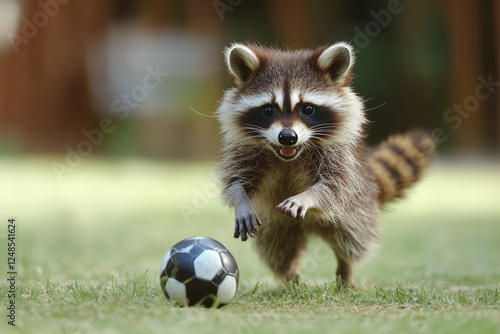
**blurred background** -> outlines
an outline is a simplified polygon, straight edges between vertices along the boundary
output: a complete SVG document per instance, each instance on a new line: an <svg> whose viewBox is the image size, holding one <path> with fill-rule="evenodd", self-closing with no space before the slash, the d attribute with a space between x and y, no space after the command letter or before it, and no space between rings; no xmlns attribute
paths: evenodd
<svg viewBox="0 0 500 334"><path fill-rule="evenodd" d="M230 87L221 51L233 41L256 41L265 45L305 49L342 40L349 42L358 50L353 83L355 91L364 98L370 123L368 141L373 144L395 132L421 127L431 130L440 140L440 155L425 179L412 189L408 199L392 205L380 218L383 227L381 255L358 273L361 286L372 286L371 281L394 286L404 281L418 286L424 282L449 282L450 292L460 284L482 286L499 283L500 219L500 0L384 0L328 1L282 0L0 0L0 210L3 227L8 216L18 219L19 286L24 315L19 319L36 331L50 319L54 329L47 332L65 332L64 323L95 316L94 302L82 303L68 282L106 287L119 279L147 275L151 287L157 287L157 269L164 252L179 240L194 235L205 235L221 241L233 252L241 267L242 291L250 291L258 282L272 281L272 274L260 263L249 245L233 238L234 211L222 206L213 177L220 147L217 123L213 116L224 89ZM332 279L334 258L321 242L313 244L302 268L305 282ZM45 297L51 282L59 282L66 301L76 295L70 307L58 308L60 298ZM0 263L7 263L4 239L6 228L0 228ZM113 305L110 329L130 322L118 319ZM153 320L164 331L164 317Z"/></svg>
<svg viewBox="0 0 500 334"><path fill-rule="evenodd" d="M0 155L13 157L29 154L49 154L66 167L64 156L75 164L83 157L139 157L159 159L193 159L216 160L219 148L216 120L212 117L223 90L229 86L222 53L223 47L234 41L257 41L264 45L308 48L341 40L351 42L357 50L354 88L366 101L370 123L368 141L375 142L392 133L425 126L441 138L441 154L498 155L500 151L500 0L425 1L395 0L321 1L201 0L0 0Z"/></svg>

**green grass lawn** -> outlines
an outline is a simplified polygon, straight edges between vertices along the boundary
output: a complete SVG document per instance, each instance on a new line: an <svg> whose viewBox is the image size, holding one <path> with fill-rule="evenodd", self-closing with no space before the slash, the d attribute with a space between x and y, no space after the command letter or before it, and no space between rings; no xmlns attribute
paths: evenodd
<svg viewBox="0 0 500 334"><path fill-rule="evenodd" d="M408 198L391 206L380 218L383 229L380 250L374 258L361 266L356 274L357 290L338 292L332 281L336 265L332 252L319 241L312 241L303 268L303 286L289 286L276 282L269 271L259 262L252 248L252 243L232 239L233 213L220 205L212 180L215 164L199 163L160 163L137 160L123 161L104 161L89 159L59 182L47 158L27 158L18 160L0 159L0 205L1 209L0 254L2 277L7 277L7 217L17 218L17 253L16 328L7 325L8 285L6 279L1 280L2 307L0 333L364 333L500 333L500 164L483 164L437 163L424 181L412 190ZM179 240L192 235L210 236L222 242L232 251L240 266L240 288L233 302L221 309L174 308L161 293L158 276L159 265L166 250Z"/></svg>

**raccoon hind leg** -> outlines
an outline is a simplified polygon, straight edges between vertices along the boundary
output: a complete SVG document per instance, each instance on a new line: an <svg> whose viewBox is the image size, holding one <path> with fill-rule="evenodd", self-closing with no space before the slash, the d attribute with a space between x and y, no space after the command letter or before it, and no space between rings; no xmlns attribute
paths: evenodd
<svg viewBox="0 0 500 334"><path fill-rule="evenodd" d="M345 287L354 287L354 278L353 280L354 265L360 261L372 255L378 238L378 229L376 224L367 224L363 226L342 225L344 226L330 226L322 227L318 232L321 238L327 242L333 250L336 256L338 264L336 272L336 277L340 284Z"/></svg>
<svg viewBox="0 0 500 334"><path fill-rule="evenodd" d="M268 266L279 279L299 283L299 272L301 259L306 247L306 237L303 228L295 222L278 223L268 222L267 224L263 224L256 236L255 243L257 251L260 257Z"/></svg>

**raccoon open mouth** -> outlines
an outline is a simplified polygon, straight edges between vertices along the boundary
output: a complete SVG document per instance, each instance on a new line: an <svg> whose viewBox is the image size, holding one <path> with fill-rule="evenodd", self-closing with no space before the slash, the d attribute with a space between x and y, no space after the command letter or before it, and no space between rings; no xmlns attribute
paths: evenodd
<svg viewBox="0 0 500 334"><path fill-rule="evenodd" d="M280 146L272 145L277 155L281 158L285 160L291 160L295 158L299 153L302 147L300 146Z"/></svg>

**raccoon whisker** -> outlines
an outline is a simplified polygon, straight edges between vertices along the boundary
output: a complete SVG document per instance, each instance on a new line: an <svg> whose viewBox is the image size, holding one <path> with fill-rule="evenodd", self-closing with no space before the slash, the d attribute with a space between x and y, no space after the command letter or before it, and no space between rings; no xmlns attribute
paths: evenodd
<svg viewBox="0 0 500 334"><path fill-rule="evenodd" d="M210 115L209 114L205 114L201 112L198 111L191 106L188 107L197 114L205 117L213 118L217 118L218 117L214 114Z"/></svg>
<svg viewBox="0 0 500 334"><path fill-rule="evenodd" d="M330 141L326 139L322 137L324 137L331 138L335 137L334 136L330 134L326 134L318 133L319 134L315 134L310 137L311 139L315 139L326 144L331 145L331 141Z"/></svg>
<svg viewBox="0 0 500 334"><path fill-rule="evenodd" d="M242 127L241 129L245 131L248 134L244 137L249 138L264 138L263 134L262 136L262 131L266 129L263 129L255 127Z"/></svg>
<svg viewBox="0 0 500 334"><path fill-rule="evenodd" d="M310 141L305 144L307 148L308 147L312 147L316 149L317 148L321 148L321 146L319 144L312 141ZM326 141L326 140L322 138L312 137L310 138L315 139L322 141Z"/></svg>
<svg viewBox="0 0 500 334"><path fill-rule="evenodd" d="M253 137L259 137L264 138L264 137L261 133L261 131L258 131L254 129L248 129L244 128L241 130L246 130L246 132L249 136L246 138Z"/></svg>
<svg viewBox="0 0 500 334"><path fill-rule="evenodd" d="M317 154L318 152L318 156L322 157L321 150L322 149L321 146L318 144L313 142L309 142L311 143L308 143L308 147L312 148Z"/></svg>
<svg viewBox="0 0 500 334"><path fill-rule="evenodd" d="M319 132L330 133L335 132L336 128L337 128L337 124L321 124L313 126L309 129L313 132Z"/></svg>
<svg viewBox="0 0 500 334"><path fill-rule="evenodd" d="M249 149L262 147L262 144L265 143L265 139L261 138L254 138L259 140L258 141L253 143L246 141L243 143L239 141L235 141L230 143L227 143L226 146L227 148L238 152L243 152L246 156L248 153ZM267 144L263 146L265 147Z"/></svg>
<svg viewBox="0 0 500 334"><path fill-rule="evenodd" d="M273 148L271 144L269 143L267 143L262 149L259 153L263 151L265 149L270 149L272 150Z"/></svg>
<svg viewBox="0 0 500 334"><path fill-rule="evenodd" d="M326 129L330 130L339 124L337 123L321 123L323 124L318 124L309 128L312 130L322 129Z"/></svg>
<svg viewBox="0 0 500 334"><path fill-rule="evenodd" d="M315 135L332 136L335 131L331 129L326 129L326 128L324 129L314 129L311 131L313 135Z"/></svg>
<svg viewBox="0 0 500 334"><path fill-rule="evenodd" d="M326 126L328 127L312 127L311 129L314 136L333 137L333 133L331 133L335 131L331 128L333 127Z"/></svg>
<svg viewBox="0 0 500 334"><path fill-rule="evenodd" d="M323 123L317 124L311 127L311 129L317 128L318 127L333 126L338 125L338 123L330 122L328 123Z"/></svg>
<svg viewBox="0 0 500 334"><path fill-rule="evenodd" d="M310 137L312 138L320 140L326 143L329 143L329 140L327 139L333 138L333 136L332 134L324 133L317 133L319 134L314 134Z"/></svg>
<svg viewBox="0 0 500 334"><path fill-rule="evenodd" d="M375 107L368 109L365 110L365 112L366 112L370 111L375 110L385 105L387 102L384 102L379 105Z"/></svg>
<svg viewBox="0 0 500 334"><path fill-rule="evenodd" d="M262 127L255 125L244 125L246 126L243 126L243 128L248 129L265 130L267 130L263 127Z"/></svg>
<svg viewBox="0 0 500 334"><path fill-rule="evenodd" d="M244 154L243 160L247 160L252 159L262 154L263 151L267 149L272 147L264 138L256 143L253 143L245 142L242 146L241 143L235 142L232 146L235 150L240 152Z"/></svg>
<svg viewBox="0 0 500 334"><path fill-rule="evenodd" d="M245 126L241 128L244 130L246 130L253 133L258 133L261 137L263 136L259 134L266 130L265 128L256 126Z"/></svg>
<svg viewBox="0 0 500 334"><path fill-rule="evenodd" d="M245 136L245 139L264 139L264 137L263 136L259 134L254 134L256 135L249 135Z"/></svg>

